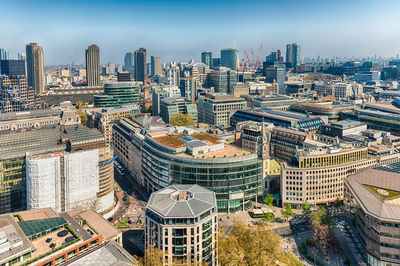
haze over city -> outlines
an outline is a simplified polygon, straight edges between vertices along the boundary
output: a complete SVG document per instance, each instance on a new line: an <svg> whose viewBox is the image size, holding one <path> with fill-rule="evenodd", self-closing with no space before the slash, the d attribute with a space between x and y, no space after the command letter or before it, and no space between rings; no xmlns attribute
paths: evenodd
<svg viewBox="0 0 400 266"><path fill-rule="evenodd" d="M57 5L48 0L28 1L3 1L0 22L3 26L0 41L1 46L10 52L12 57L25 50L25 43L38 42L44 48L45 64L70 64L72 60L76 63L84 63L84 49L93 42L100 46L102 63L113 62L121 64L126 51L133 51L139 47L146 47L149 54L161 55L163 62L176 61L199 60L200 51L209 50L215 53L224 48L237 46L240 58L244 57L243 50L252 48L256 50L263 41L263 57L271 50L284 49L285 43L294 42L301 43L303 57L331 57L335 56L362 57L377 55L387 57L394 56L399 52L400 32L398 11L400 7L400 2L395 0L373 1L343 1L288 1L208 1L126 1L122 0L110 1L57 1Z"/></svg>

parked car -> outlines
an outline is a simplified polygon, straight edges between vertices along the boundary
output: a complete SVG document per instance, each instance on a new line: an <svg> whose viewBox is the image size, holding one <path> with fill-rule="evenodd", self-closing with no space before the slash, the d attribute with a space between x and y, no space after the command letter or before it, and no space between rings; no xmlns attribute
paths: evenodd
<svg viewBox="0 0 400 266"><path fill-rule="evenodd" d="M58 238L59 237L63 237L67 235L68 233L68 231L66 230L64 230L57 233Z"/></svg>
<svg viewBox="0 0 400 266"><path fill-rule="evenodd" d="M72 236L68 236L70 237L65 238L65 243L68 243L74 240L75 238Z"/></svg>

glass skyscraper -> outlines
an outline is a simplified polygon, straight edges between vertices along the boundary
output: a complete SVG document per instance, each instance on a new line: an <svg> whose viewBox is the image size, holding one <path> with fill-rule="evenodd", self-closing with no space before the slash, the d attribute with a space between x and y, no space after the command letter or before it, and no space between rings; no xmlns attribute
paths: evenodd
<svg viewBox="0 0 400 266"><path fill-rule="evenodd" d="M231 68L229 69L236 70L238 66L238 59L237 50L233 48L227 48L221 50L221 66Z"/></svg>

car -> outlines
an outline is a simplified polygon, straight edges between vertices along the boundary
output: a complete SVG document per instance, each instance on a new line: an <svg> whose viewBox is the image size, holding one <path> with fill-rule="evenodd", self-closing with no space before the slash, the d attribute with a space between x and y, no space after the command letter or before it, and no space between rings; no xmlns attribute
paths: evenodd
<svg viewBox="0 0 400 266"><path fill-rule="evenodd" d="M107 221L112 222L113 221L113 217L111 217L107 219Z"/></svg>
<svg viewBox="0 0 400 266"><path fill-rule="evenodd" d="M94 233L89 229L85 230L91 235L94 235Z"/></svg>
<svg viewBox="0 0 400 266"><path fill-rule="evenodd" d="M48 246L53 249L54 247L55 249L56 244L54 243L52 243Z"/></svg>
<svg viewBox="0 0 400 266"><path fill-rule="evenodd" d="M52 240L52 238L50 237L46 239L46 243L50 243Z"/></svg>
<svg viewBox="0 0 400 266"><path fill-rule="evenodd" d="M57 233L58 238L59 237L63 237L67 235L68 233L68 231L67 230L63 230Z"/></svg>
<svg viewBox="0 0 400 266"><path fill-rule="evenodd" d="M123 201L126 201L127 200L127 196L126 194L123 198Z"/></svg>
<svg viewBox="0 0 400 266"><path fill-rule="evenodd" d="M75 238L72 236L68 236L70 237L65 238L65 243L68 243L74 240Z"/></svg>

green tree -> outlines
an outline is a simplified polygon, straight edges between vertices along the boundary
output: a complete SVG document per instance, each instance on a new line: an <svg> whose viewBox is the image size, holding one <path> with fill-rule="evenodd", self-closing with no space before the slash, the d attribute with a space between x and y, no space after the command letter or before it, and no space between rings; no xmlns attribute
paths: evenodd
<svg viewBox="0 0 400 266"><path fill-rule="evenodd" d="M271 212L268 212L264 213L261 219L265 222L268 223L275 220L274 214Z"/></svg>
<svg viewBox="0 0 400 266"><path fill-rule="evenodd" d="M302 207L303 214L307 215L311 214L311 205L306 201L308 200L306 200Z"/></svg>
<svg viewBox="0 0 400 266"><path fill-rule="evenodd" d="M76 111L81 120L81 124L85 126L87 125L88 119L87 115L83 110L79 109L76 110L78 111Z"/></svg>
<svg viewBox="0 0 400 266"><path fill-rule="evenodd" d="M289 203L285 205L284 210L283 208L281 212L283 216L286 220L293 216L293 211L292 207Z"/></svg>
<svg viewBox="0 0 400 266"><path fill-rule="evenodd" d="M319 224L330 226L332 222L332 218L329 212L324 208L321 208L311 216L311 220L314 221L315 221Z"/></svg>
<svg viewBox="0 0 400 266"><path fill-rule="evenodd" d="M170 118L170 124L178 126L189 126L194 125L197 123L187 114L180 113Z"/></svg>
<svg viewBox="0 0 400 266"><path fill-rule="evenodd" d="M263 201L267 206L271 208L273 206L272 204L274 200L273 195L268 193L263 199Z"/></svg>
<svg viewBox="0 0 400 266"><path fill-rule="evenodd" d="M303 265L292 252L282 250L281 245L281 238L271 230L270 230L264 225L248 226L241 222L236 222L227 236L224 232L220 232L218 243L218 257L219 265L225 266L236 265L253 266L276 265L286 265L290 266L295 265Z"/></svg>

